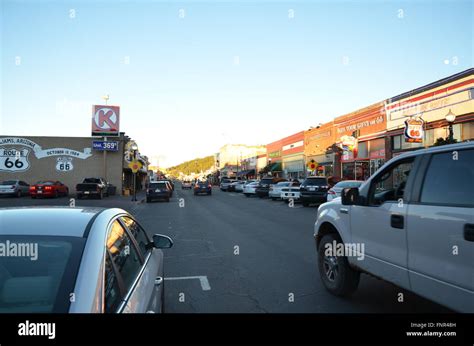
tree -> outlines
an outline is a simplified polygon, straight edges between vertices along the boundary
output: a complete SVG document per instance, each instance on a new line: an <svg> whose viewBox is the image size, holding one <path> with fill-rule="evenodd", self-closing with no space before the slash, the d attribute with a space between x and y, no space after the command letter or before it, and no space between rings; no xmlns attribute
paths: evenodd
<svg viewBox="0 0 474 346"><path fill-rule="evenodd" d="M455 139L453 139L451 140L448 135L448 137L444 138L441 137L437 139L433 146L439 146L444 145L457 143L458 141Z"/></svg>

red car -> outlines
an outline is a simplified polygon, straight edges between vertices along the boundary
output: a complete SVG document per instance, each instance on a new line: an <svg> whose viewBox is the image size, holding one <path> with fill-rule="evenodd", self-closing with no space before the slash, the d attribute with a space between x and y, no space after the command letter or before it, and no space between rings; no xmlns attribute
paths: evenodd
<svg viewBox="0 0 474 346"><path fill-rule="evenodd" d="M35 184L30 186L30 194L32 198L41 197L52 197L67 196L69 195L69 191L68 187L59 181L40 181Z"/></svg>

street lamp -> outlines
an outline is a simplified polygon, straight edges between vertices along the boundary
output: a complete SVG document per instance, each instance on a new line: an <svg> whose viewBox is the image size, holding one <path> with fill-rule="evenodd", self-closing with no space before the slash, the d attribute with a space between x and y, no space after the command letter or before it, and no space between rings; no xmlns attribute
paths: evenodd
<svg viewBox="0 0 474 346"><path fill-rule="evenodd" d="M133 175L133 192L134 190L132 201L137 201L136 194L136 172L134 172ZM136 159L136 155L138 150L138 146L134 142L130 147L131 150L133 154L133 161L137 160Z"/></svg>
<svg viewBox="0 0 474 346"><path fill-rule="evenodd" d="M449 141L451 144L454 140L453 128L453 124L456 118L456 115L453 113L452 112L450 108L448 114L446 114L445 118L449 125Z"/></svg>

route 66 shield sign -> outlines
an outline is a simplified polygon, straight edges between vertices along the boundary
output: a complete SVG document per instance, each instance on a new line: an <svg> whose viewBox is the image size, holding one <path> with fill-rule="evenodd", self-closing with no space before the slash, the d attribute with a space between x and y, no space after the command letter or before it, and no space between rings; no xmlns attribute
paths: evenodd
<svg viewBox="0 0 474 346"><path fill-rule="evenodd" d="M29 154L30 150L25 148L21 149L13 148L0 147L0 171L14 172L25 171L30 168L30 163L28 159Z"/></svg>
<svg viewBox="0 0 474 346"><path fill-rule="evenodd" d="M72 158L68 157L58 157L57 159L56 166L56 170L60 172L67 172L72 171L74 167L72 162Z"/></svg>

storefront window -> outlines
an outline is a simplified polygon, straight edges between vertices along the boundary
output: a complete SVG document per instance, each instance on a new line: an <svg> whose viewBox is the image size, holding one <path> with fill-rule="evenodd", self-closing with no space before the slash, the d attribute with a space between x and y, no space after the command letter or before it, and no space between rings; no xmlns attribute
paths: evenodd
<svg viewBox="0 0 474 346"><path fill-rule="evenodd" d="M367 158L368 156L368 148L367 143L369 142L365 141L367 142L359 142L358 144L358 148L357 157L362 158Z"/></svg>
<svg viewBox="0 0 474 346"><path fill-rule="evenodd" d="M333 166L334 165L331 164L323 166L324 168L324 176L328 177L329 176L333 176L334 172L333 171Z"/></svg>
<svg viewBox="0 0 474 346"><path fill-rule="evenodd" d="M466 123L462 124L462 140L473 140L474 138L474 122L469 122L471 123Z"/></svg>
<svg viewBox="0 0 474 346"><path fill-rule="evenodd" d="M342 166L342 180L353 180L355 176L355 163L353 162L349 162L351 163L343 163Z"/></svg>
<svg viewBox="0 0 474 346"><path fill-rule="evenodd" d="M395 150L400 150L401 148L401 144L402 136L400 135L398 135L393 137L393 145L392 149Z"/></svg>
<svg viewBox="0 0 474 346"><path fill-rule="evenodd" d="M372 175L381 167L382 167L385 162L385 160L383 159L373 159L371 160L370 161L370 175Z"/></svg>
<svg viewBox="0 0 474 346"><path fill-rule="evenodd" d="M368 161L357 161L349 163L343 163L342 168L342 180L367 180L370 175L370 169Z"/></svg>

